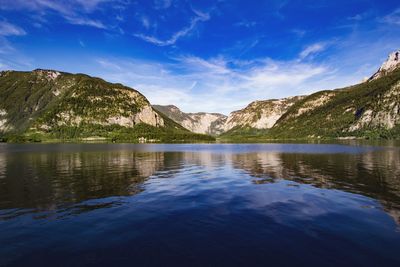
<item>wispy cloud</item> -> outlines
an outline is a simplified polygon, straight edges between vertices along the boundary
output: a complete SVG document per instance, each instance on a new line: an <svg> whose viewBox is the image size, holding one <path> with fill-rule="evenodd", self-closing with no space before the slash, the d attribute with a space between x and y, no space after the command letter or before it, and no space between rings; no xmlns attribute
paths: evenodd
<svg viewBox="0 0 400 267"><path fill-rule="evenodd" d="M114 0L75 0L77 4L81 5L84 9L88 11L92 11L97 8L100 4L108 2L112 2Z"/></svg>
<svg viewBox="0 0 400 267"><path fill-rule="evenodd" d="M193 10L196 15L196 17L192 18L189 25L178 31L173 34L170 38L162 40L154 36L150 36L143 34L134 34L134 36L152 44L160 46L167 46L175 44L179 39L186 36L192 32L196 27L199 22L204 22L210 19L210 17L209 13L203 13L199 11Z"/></svg>
<svg viewBox="0 0 400 267"><path fill-rule="evenodd" d="M1 69L22 69L24 70L28 68L31 68L33 60L20 51L12 44L8 41L6 37L0 35L0 62L2 65Z"/></svg>
<svg viewBox="0 0 400 267"><path fill-rule="evenodd" d="M80 9L82 12L82 8L86 12L90 12L94 10L102 3L109 2L113 0L72 0L68 1L58 0L28 0L30 1L22 0L0 0L1 6L0 4L0 9L8 10L25 9L41 11L44 9L51 9L59 12L65 14L71 13L73 9Z"/></svg>
<svg viewBox="0 0 400 267"><path fill-rule="evenodd" d="M385 16L381 19L382 22L395 25L400 25L400 8L398 9L397 9L393 12Z"/></svg>
<svg viewBox="0 0 400 267"><path fill-rule="evenodd" d="M15 52L15 48L8 42L6 38L2 37L0 37L0 55L7 55L12 53Z"/></svg>
<svg viewBox="0 0 400 267"><path fill-rule="evenodd" d="M320 52L326 49L326 44L324 43L316 43L311 45L310 45L305 48L299 55L300 59L304 59L312 55Z"/></svg>
<svg viewBox="0 0 400 267"><path fill-rule="evenodd" d="M144 28L149 29L150 27L150 21L148 17L146 16L142 16L140 20Z"/></svg>
<svg viewBox="0 0 400 267"><path fill-rule="evenodd" d="M20 27L5 21L0 21L0 35L3 36L19 36L26 35L26 32L21 28Z"/></svg>
<svg viewBox="0 0 400 267"><path fill-rule="evenodd" d="M30 59L28 59L20 54L9 41L7 37L14 36L21 36L26 35L26 31L16 25L10 23L6 21L0 21L0 70L15 68L15 67L26 66L30 63Z"/></svg>
<svg viewBox="0 0 400 267"><path fill-rule="evenodd" d="M94 27L100 29L107 29L107 27L101 22L97 20L94 20L82 17L76 17L78 16L73 17L65 16L65 18L70 24L86 26Z"/></svg>
<svg viewBox="0 0 400 267"><path fill-rule="evenodd" d="M104 68L114 70L118 70L118 71L122 70L120 66L114 63L113 63L110 61L103 59L97 59L96 62L102 66Z"/></svg>
<svg viewBox="0 0 400 267"><path fill-rule="evenodd" d="M78 25L89 26L101 29L107 29L106 25L100 21L92 19L88 16L89 14L98 8L101 3L109 2L112 0L73 0L69 1L53 0L28 0L30 1L22 0L0 0L0 9L9 10L27 10L39 14L44 17L47 11L52 11L57 13L63 17L67 22L71 24ZM43 24L43 18L41 22Z"/></svg>
<svg viewBox="0 0 400 267"><path fill-rule="evenodd" d="M242 108L252 101L261 99L276 98L305 93L316 87L320 88L323 83L318 83L322 76L328 74L331 70L325 66L302 63L296 60L288 61L277 61L267 58L257 60L257 64L241 62L221 56L208 59L192 56L175 57L172 63L159 64L148 61L140 61L133 59L101 59L96 61L101 67L99 71L101 76L112 81L124 83L142 92L154 104L176 104L185 111L191 112L204 111L229 113L230 111ZM240 69L234 66L240 64ZM223 108L220 103L224 103Z"/></svg>
<svg viewBox="0 0 400 267"><path fill-rule="evenodd" d="M0 70L7 70L8 68L8 66L2 62L0 60Z"/></svg>
<svg viewBox="0 0 400 267"><path fill-rule="evenodd" d="M79 44L82 48L85 48L86 46L85 42L81 41L83 40L78 40Z"/></svg>
<svg viewBox="0 0 400 267"><path fill-rule="evenodd" d="M172 4L173 0L154 0L154 7L157 9L165 9L169 8Z"/></svg>
<svg viewBox="0 0 400 267"><path fill-rule="evenodd" d="M244 20L239 22L238 22L234 24L235 26L242 27L250 28L256 26L257 24L258 23L254 21L250 21Z"/></svg>
<svg viewBox="0 0 400 267"><path fill-rule="evenodd" d="M1 9L6 10L27 10L40 12L45 11L48 9L64 14L70 14L71 12L71 5L57 0L32 0L28 1L22 0L0 0L1 5L0 6Z"/></svg>
<svg viewBox="0 0 400 267"><path fill-rule="evenodd" d="M297 37L302 38L307 34L307 31L302 29L292 29L291 32L297 36Z"/></svg>

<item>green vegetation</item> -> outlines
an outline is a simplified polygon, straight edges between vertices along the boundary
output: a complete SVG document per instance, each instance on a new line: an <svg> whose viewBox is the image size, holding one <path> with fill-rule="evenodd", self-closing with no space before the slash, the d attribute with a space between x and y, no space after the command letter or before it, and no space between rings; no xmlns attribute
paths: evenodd
<svg viewBox="0 0 400 267"><path fill-rule="evenodd" d="M225 141L230 142L250 142L254 141L256 142L261 140L265 138L269 130L265 129L258 129L252 128L248 126L243 127L237 126L219 136L218 139L223 142Z"/></svg>
<svg viewBox="0 0 400 267"><path fill-rule="evenodd" d="M161 113L152 110L146 98L137 91L119 84L113 84L100 79L81 74L72 74L41 70L37 70L30 72L0 72L0 142L9 142L90 141L129 142L179 142L212 141L216 139L206 135L194 134L171 120ZM148 113L144 115L153 125L144 123L135 117L140 112L147 107Z"/></svg>
<svg viewBox="0 0 400 267"><path fill-rule="evenodd" d="M395 86L400 80L400 69L397 70L387 75L376 80L337 90L317 92L295 103L278 121L274 127L268 130L258 130L246 128L237 128L221 135L221 139L236 141L241 140L261 140L278 139L282 140L297 139L326 139L352 137L356 138L373 139L396 139L400 138L400 124L391 129L381 125L374 126L373 124L364 126L357 129L351 130L351 126L357 123L364 113L368 110L372 112L372 116L379 113L386 113L396 111L392 108L400 103L400 94ZM392 92L389 99L384 96ZM320 100L325 98L327 100L322 102Z"/></svg>
<svg viewBox="0 0 400 267"><path fill-rule="evenodd" d="M107 118L115 116L127 117L138 112L140 108L148 104L144 96L133 90L121 85L112 85L100 79L91 77L84 75L79 75L75 78L73 85L71 85L58 102L58 105L54 105L39 119L38 123L49 125L56 124L66 115L81 118L84 123L95 121L102 123L107 122ZM131 94L138 94L133 96Z"/></svg>
<svg viewBox="0 0 400 267"><path fill-rule="evenodd" d="M116 124L112 125L103 126L95 124L87 124L74 127L62 126L55 128L48 132L35 132L29 131L23 134L6 134L0 139L4 142L11 142L15 143L30 142L75 141L96 141L119 142L124 142L137 143L142 140L148 142L164 142L168 143L179 142L194 142L199 141L208 142L215 141L214 137L198 134L194 134L186 130L167 128L159 128L142 123L136 125L132 128L124 127Z"/></svg>
<svg viewBox="0 0 400 267"><path fill-rule="evenodd" d="M178 108L172 105L165 106L157 105L153 105L153 108L159 112L166 115L167 116L173 120L178 122L186 120L191 120L190 116L189 116L185 113L181 112Z"/></svg>
<svg viewBox="0 0 400 267"><path fill-rule="evenodd" d="M154 111L145 97L138 92L122 85L109 83L101 79L79 74L60 73L52 71L37 70L32 72L0 72L0 142L21 142L76 141L98 140L114 142L177 142L214 141L214 138L206 135L192 133L175 122L159 111ZM295 102L284 114L271 129L265 130L254 129L247 125L234 128L218 137L222 141L245 142L253 142L275 140L292 140L348 138L379 139L400 139L400 130L398 109L400 105L400 68L378 79L342 89L330 91L322 91L303 98L294 98L290 100ZM259 106L264 101L258 101L248 107L256 120L260 118ZM396 124L393 128L387 127L387 119ZM146 109L146 113L140 113Z"/></svg>

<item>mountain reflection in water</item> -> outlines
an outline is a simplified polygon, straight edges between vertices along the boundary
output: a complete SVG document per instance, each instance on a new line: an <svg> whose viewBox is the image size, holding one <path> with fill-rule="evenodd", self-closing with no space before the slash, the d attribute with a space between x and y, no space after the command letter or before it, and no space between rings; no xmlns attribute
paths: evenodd
<svg viewBox="0 0 400 267"><path fill-rule="evenodd" d="M0 242L12 242L18 235L15 224L23 223L27 229L37 229L37 222L48 222L55 227L59 224L69 227L65 220L73 222L75 217L95 224L102 220L104 231L130 221L131 225L155 224L150 219L158 220L164 229L159 229L161 235L175 231L172 225L181 225L182 232L191 231L184 238L195 238L197 230L207 235L218 229L223 232L227 224L239 235L242 228L253 227L267 237L273 238L277 233L266 233L263 225L302 225L304 220L308 221L335 215L342 226L351 222L360 216L369 221L368 228L384 221L386 231L392 231L397 239L391 249L400 248L400 155L398 147L358 147L318 145L151 145L104 145L0 145L0 228ZM326 225L315 224L311 230L296 230L312 236L318 234L318 228ZM2 263L32 263L24 260L11 257ZM380 212L385 212L395 225L393 229ZM385 258L390 263L398 262L399 257L393 254L393 258ZM15 250L0 250L0 257ZM180 234L176 231L175 238L179 239ZM32 262L40 263L34 256ZM160 244L152 244L152 250ZM62 242L62 237L53 243ZM178 240L176 246L182 249ZM375 229L377 235L381 230ZM244 253L249 256L251 251Z"/></svg>

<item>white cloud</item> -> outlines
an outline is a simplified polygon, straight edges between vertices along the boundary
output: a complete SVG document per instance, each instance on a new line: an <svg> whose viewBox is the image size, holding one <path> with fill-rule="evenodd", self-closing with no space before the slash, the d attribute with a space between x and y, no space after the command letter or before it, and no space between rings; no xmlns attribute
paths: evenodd
<svg viewBox="0 0 400 267"><path fill-rule="evenodd" d="M386 16L382 18L382 22L395 25L400 25L400 8L398 9Z"/></svg>
<svg viewBox="0 0 400 267"><path fill-rule="evenodd" d="M45 15L47 11L52 11L57 13L63 17L68 23L76 25L80 25L89 26L101 29L106 29L107 27L101 22L97 20L90 19L88 15L98 8L101 3L109 2L112 0L73 0L69 1L53 0L0 0L0 9L7 10L26 10L40 14L40 17Z"/></svg>
<svg viewBox="0 0 400 267"><path fill-rule="evenodd" d="M96 62L102 66L104 68L115 70L122 70L120 66L109 61L102 59L97 59Z"/></svg>
<svg viewBox="0 0 400 267"><path fill-rule="evenodd" d="M20 69L25 70L31 68L33 60L29 57L25 55L22 53L17 49L8 41L6 37L0 35L0 61L3 65L2 69Z"/></svg>
<svg viewBox="0 0 400 267"><path fill-rule="evenodd" d="M322 43L315 43L305 48L299 55L300 59L304 59L311 55L315 54L324 50L325 50L326 44Z"/></svg>
<svg viewBox="0 0 400 267"><path fill-rule="evenodd" d="M364 19L364 18L363 14L356 14L356 15L348 17L347 19L349 20L356 21L360 21Z"/></svg>
<svg viewBox="0 0 400 267"><path fill-rule="evenodd" d="M64 14L71 14L71 12L77 12L73 9L78 9L82 11L82 7L86 12L91 12L99 6L99 4L112 1L113 0L72 0L68 1L58 0L28 0L30 1L24 0L0 0L0 9L8 10L29 9L29 10L42 11L46 9L50 9Z"/></svg>
<svg viewBox="0 0 400 267"><path fill-rule="evenodd" d="M101 22L97 20L94 20L82 17L73 17L65 16L65 19L71 24L77 25L94 27L100 29L107 29L107 27Z"/></svg>
<svg viewBox="0 0 400 267"><path fill-rule="evenodd" d="M181 64L181 68L192 71L199 72L218 74L229 74L232 72L231 71L226 65L227 62L222 58L215 58L208 60L203 59L198 57L190 56L181 56L174 59L178 60Z"/></svg>
<svg viewBox="0 0 400 267"><path fill-rule="evenodd" d="M7 70L8 68L8 66L1 62L0 63L0 70Z"/></svg>
<svg viewBox="0 0 400 267"><path fill-rule="evenodd" d="M144 16L142 16L141 21L142 24L144 28L149 29L150 27L150 22L148 17Z"/></svg>
<svg viewBox="0 0 400 267"><path fill-rule="evenodd" d="M169 8L172 4L172 0L154 0L154 5L155 9L165 9Z"/></svg>
<svg viewBox="0 0 400 267"><path fill-rule="evenodd" d="M6 38L2 37L0 37L0 55L2 54L6 55L15 52L15 48L8 42Z"/></svg>
<svg viewBox="0 0 400 267"><path fill-rule="evenodd" d="M26 9L34 11L45 11L49 9L60 13L65 15L66 14L71 14L72 12L71 6L66 4L59 1L47 0L33 0L29 1L21 0L1 0L4 4L2 7L2 9L18 10L19 9L23 10Z"/></svg>
<svg viewBox="0 0 400 267"><path fill-rule="evenodd" d="M26 32L21 28L17 26L12 24L5 21L0 21L0 35L3 36L19 36L26 35Z"/></svg>
<svg viewBox="0 0 400 267"><path fill-rule="evenodd" d="M302 29L292 29L291 32L296 35L296 36L300 38L304 37L307 33L307 31Z"/></svg>
<svg viewBox="0 0 400 267"><path fill-rule="evenodd" d="M331 70L324 66L301 63L297 60L280 62L269 59L261 59L255 64L246 65L239 69L230 66L237 63L221 56L207 60L198 57L184 56L175 58L173 63L160 64L132 59L97 59L98 64L101 68L92 72L110 81L123 83L140 91L154 104L175 104L187 112L196 112L200 111L229 113L234 110L242 108L254 100L277 98L306 93L323 85L327 86L335 81L320 82L322 76L328 74Z"/></svg>
<svg viewBox="0 0 400 267"><path fill-rule="evenodd" d="M236 26L249 28L253 27L257 25L257 22L253 21L250 21L245 20L238 22L234 24Z"/></svg>
<svg viewBox="0 0 400 267"><path fill-rule="evenodd" d="M134 34L134 36L143 40L150 43L160 46L167 46L175 44L179 39L186 36L192 32L196 27L199 22L204 22L210 19L210 15L207 13L203 13L199 11L193 10L194 12L197 16L191 19L190 24L182 29L174 33L170 38L163 40L153 36L149 36L144 34Z"/></svg>
<svg viewBox="0 0 400 267"><path fill-rule="evenodd" d="M91 11L95 9L102 3L109 2L113 0L75 0L75 2L76 2L80 5L85 9L88 11Z"/></svg>

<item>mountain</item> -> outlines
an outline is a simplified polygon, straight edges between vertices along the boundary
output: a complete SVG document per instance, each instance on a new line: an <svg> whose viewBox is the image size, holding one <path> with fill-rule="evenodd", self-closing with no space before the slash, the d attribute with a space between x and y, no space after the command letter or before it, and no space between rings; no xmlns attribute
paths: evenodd
<svg viewBox="0 0 400 267"><path fill-rule="evenodd" d="M303 96L297 96L281 99L276 99L259 101L255 101L249 104L248 106L241 110L232 112L229 116L225 123L223 127L224 131L241 128L268 129L272 128L282 115L294 104L298 101L305 97Z"/></svg>
<svg viewBox="0 0 400 267"><path fill-rule="evenodd" d="M217 113L206 113L202 112L200 113L185 113L175 106L171 105L164 106L158 105L153 105L153 108L164 114L185 128L195 133L214 135L218 135L225 131L223 127L227 119L227 116Z"/></svg>
<svg viewBox="0 0 400 267"><path fill-rule="evenodd" d="M171 105L163 106L157 105L153 105L154 108L182 126L193 132L214 135L219 135L231 131L236 131L240 129L246 129L250 128L255 129L267 129L272 128L281 116L295 103L305 97L303 96L288 97L289 98L258 101L253 102L244 109L232 112L229 116L217 113L206 113L202 112L198 113L185 113L175 106Z"/></svg>
<svg viewBox="0 0 400 267"><path fill-rule="evenodd" d="M400 49L390 54L388 58L382 65L377 72L364 82L356 85L340 89L320 91L308 96L298 96L281 99L265 100L252 102L244 109L232 112L227 118L222 115L218 118L213 116L214 120L206 119L198 119L192 114L183 113L175 106L156 107L162 112L179 124L193 131L215 134L223 133L219 136L223 139L240 141L244 139L252 139L256 140L275 139L334 138L396 138L400 137ZM207 113L197 113L205 118Z"/></svg>
<svg viewBox="0 0 400 267"><path fill-rule="evenodd" d="M400 138L400 50L392 53L375 74L363 83L341 89L320 91L310 95L252 102L242 110L232 112L228 117L217 113L184 113L174 106L151 106L148 100L136 90L122 85L109 83L101 79L81 74L72 74L48 70L37 70L30 72L0 71L0 140L29 140L102 138L108 140L136 142L140 140L149 140L166 142L177 141L215 140L211 137L204 134L219 135L222 139L235 140L301 139L312 138Z"/></svg>
<svg viewBox="0 0 400 267"><path fill-rule="evenodd" d="M390 54L388 58L382 65L379 69L369 80L369 81L377 79L382 77L398 68L400 63L400 50L397 50Z"/></svg>
<svg viewBox="0 0 400 267"><path fill-rule="evenodd" d="M336 138L352 138L356 137L371 138L400 138L400 73L399 50L390 55L388 59L369 80L360 84L340 89L323 91L301 98L288 108L286 112L280 117L272 128L261 132L249 131L230 131L224 135L229 138L238 137L261 139Z"/></svg>
<svg viewBox="0 0 400 267"><path fill-rule="evenodd" d="M0 73L0 135L4 139L15 138L31 140L62 139L103 138L117 141L119 140L134 141L149 139L161 141L171 141L194 140L200 139L209 140L209 136L193 134L161 113L153 109L149 102L144 96L134 89L118 84L109 83L101 79L92 77L82 74L73 74L49 70L38 69L30 72L4 71Z"/></svg>

